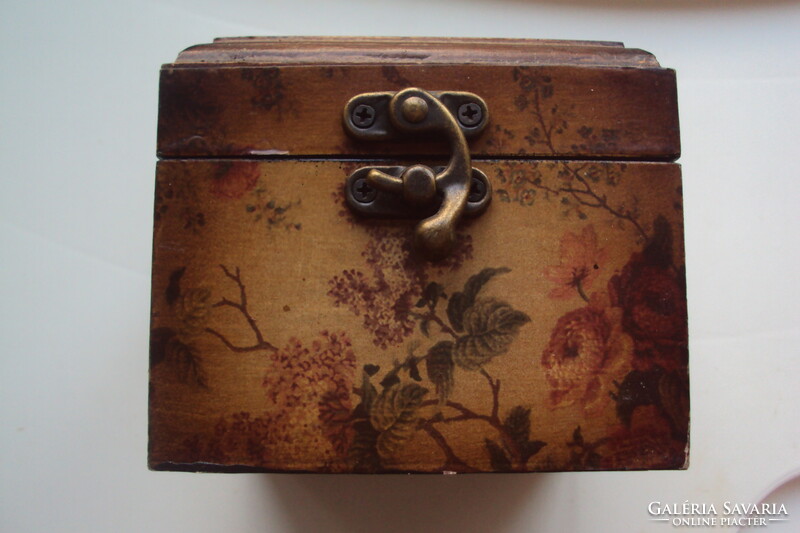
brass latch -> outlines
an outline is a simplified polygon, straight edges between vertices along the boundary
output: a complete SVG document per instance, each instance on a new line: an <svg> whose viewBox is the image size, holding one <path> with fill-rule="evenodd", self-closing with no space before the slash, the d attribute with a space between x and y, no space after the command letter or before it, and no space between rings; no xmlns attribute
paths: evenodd
<svg viewBox="0 0 800 533"><path fill-rule="evenodd" d="M491 199L491 186L485 175L472 167L466 137L475 135L484 129L488 121L488 110L484 101L476 95L464 92L429 92L416 88L408 88L395 93L388 92L360 94L349 101L344 110L344 126L355 138L367 140L390 140L400 136L411 136L442 132L450 143L451 155L447 166L431 168L420 164L404 167L362 167L349 176L346 186L346 195L349 206L360 214L379 217L414 217L425 218L415 228L415 240L419 249L432 259L446 257L455 243L455 226L462 215L477 216L485 210Z"/></svg>

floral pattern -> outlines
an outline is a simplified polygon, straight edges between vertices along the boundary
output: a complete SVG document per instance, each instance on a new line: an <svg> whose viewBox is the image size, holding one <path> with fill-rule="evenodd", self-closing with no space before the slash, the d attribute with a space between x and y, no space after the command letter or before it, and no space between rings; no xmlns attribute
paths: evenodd
<svg viewBox="0 0 800 533"><path fill-rule="evenodd" d="M458 422L483 421L499 435L499 442L487 438L484 442L485 451L491 464L503 470L524 470L528 460L545 445L544 441L530 440L530 411L520 407L513 407L504 422L499 416L500 398L500 381L489 374L494 359L506 355L521 329L531 319L505 302L482 296L483 287L493 278L509 271L504 268L487 268L469 278L463 290L454 292L448 297L442 285L432 281L421 292L423 296L415 307L427 311L413 315L422 333L427 337L442 339L430 346L425 353L417 354L413 345L404 361L397 361L380 378L381 366L364 365L361 385L357 391L360 401L349 416L354 439L348 451L348 464L355 471L371 472L392 469L396 455L418 431L424 432L438 446L443 457L442 470L475 471L477 467L466 462L451 445L441 431L440 426ZM491 411L487 414L478 413L455 400L457 371L477 373L485 378L492 396ZM439 315L440 300L448 300L445 318ZM433 385L437 398L428 399L430 389L423 385L427 381ZM438 326L438 332L429 330L432 322ZM419 370L424 362L425 378Z"/></svg>
<svg viewBox="0 0 800 533"><path fill-rule="evenodd" d="M170 371L181 383L204 388L208 387L207 377L202 357L195 343L204 331L209 317L211 305L210 300L212 294L210 288L203 286L182 290L181 281L186 269L184 267L175 270L170 274L168 286L163 297L178 321L174 327L157 327L151 332L150 347L150 362L151 370L161 367L168 367Z"/></svg>
<svg viewBox="0 0 800 533"><path fill-rule="evenodd" d="M588 306L573 310L559 318L541 359L550 387L550 403L555 407L578 403L585 412L594 413L612 406L621 424L617 431L603 440L603 447L592 448L593 466L610 468L631 463L634 455L651 454L650 468L677 468L684 464L688 427L688 398L686 301L682 270L673 265L672 230L666 218L660 217L654 223L654 235L641 252L634 253L621 272L611 277L606 293L593 293ZM571 242L575 236L567 233L564 241ZM611 450L605 457L602 449ZM581 467L590 466L579 462Z"/></svg>
<svg viewBox="0 0 800 533"><path fill-rule="evenodd" d="M583 299L589 301L586 293L599 274L600 266L605 264L606 255L606 249L598 247L598 238L592 225L587 225L578 236L570 232L565 233L561 240L559 264L549 267L544 273L546 278L555 283L556 287L548 294L550 298L562 299L571 298L576 290Z"/></svg>
<svg viewBox="0 0 800 533"><path fill-rule="evenodd" d="M413 252L413 240L408 231L385 228L369 229L371 238L362 254L366 269L349 269L331 278L329 294L335 305L347 307L357 316L363 316L363 327L371 333L375 345L383 349L399 345L414 332L420 314L418 310L426 306L418 304L430 301L435 296L425 293L426 287L430 292L435 285L428 285L431 268ZM472 243L470 235L458 234L456 249L447 259L433 267L438 271L455 271L472 256Z"/></svg>
<svg viewBox="0 0 800 533"><path fill-rule="evenodd" d="M539 275L544 286L538 300L516 297L510 268L499 265L474 266L474 237L462 230L457 252L444 263L425 263L414 254L411 225L370 224L345 215L343 222L364 235L363 250L345 270L330 269L324 296L329 306L357 319L355 330L323 331L315 338L292 336L280 348L259 322L261 302L248 291L255 278L237 267L220 265L215 281L198 278L188 266L175 268L163 293L165 323L153 329L150 366L161 376L208 395L215 395L217 375L209 369L210 350L222 350L236 357L259 356L263 406L233 411L182 438L181 462L246 465L261 469L366 472L405 471L416 449L427 449L424 470L461 472L641 468L679 468L684 466L688 439L688 387L684 274L675 252L673 223L659 214L649 226L648 239L621 261L612 241L600 238L599 219L565 229ZM542 398L520 404L507 369L523 364L543 378ZM542 324L541 309L563 309L546 328L550 331L532 358L518 338L529 330L532 321ZM547 413L574 424L569 435L548 434L536 421ZM258 182L239 198L208 192L220 201L245 202L262 186ZM352 341L359 336L369 341L370 350ZM336 193L333 210L340 210ZM240 176L231 183L246 183Z"/></svg>
<svg viewBox="0 0 800 533"><path fill-rule="evenodd" d="M686 465L689 423L688 345L685 274L681 244L679 188L653 193L638 164L556 160L491 162L496 204L491 209L499 225L489 229L460 225L456 250L445 262L427 263L414 253L411 223L360 220L343 205L342 176L320 195L308 195L297 186L279 184L266 169L282 164L247 160L205 163L201 188L189 168L171 162L157 184L154 306L151 349L151 465L167 468L287 470L333 472L451 472L679 468ZM575 133L573 152L612 150L626 132L579 123L572 105L561 102L552 78L535 69L518 68L509 81L519 90L513 106L530 120L529 132L491 129L489 144L502 153L504 144L523 139L538 151L563 156L565 132ZM326 224L348 232L348 250L329 263L290 265L272 248L238 253L251 244L250 228L270 231L270 245L301 242L307 258L329 244L307 236L309 227L320 233L322 213ZM256 88L270 86L277 100L253 100L252 105L276 110L285 86L276 70L244 81ZM541 214L550 223L536 257L530 257L529 222ZM313 164L347 175L356 163L320 162ZM497 259L486 250L496 241L514 252ZM213 239L238 243L222 252L203 248ZM188 111L175 104L177 116L201 131ZM383 74L392 84L400 75L389 68Z"/></svg>
<svg viewBox="0 0 800 533"><path fill-rule="evenodd" d="M552 406L568 405L578 401L586 410L607 400L614 378L620 375L620 371L629 366L632 353L632 340L619 326L619 317L614 308L600 308L590 305L570 312L560 318L552 332L550 340L542 355L541 362L550 387L550 402Z"/></svg>
<svg viewBox="0 0 800 533"><path fill-rule="evenodd" d="M183 441L184 451L191 460L212 461L221 463L246 461L278 468L282 465L292 465L298 458L312 455L322 457L326 468L336 469L335 458L343 453L343 437L335 432L322 433L318 429L319 419L330 421L332 398L342 400L341 408L346 408L354 374L355 360L350 341L346 334L323 331L308 347L297 339L291 339L284 348L269 355L264 370L262 384L269 409L256 416L249 412L240 412L220 418L209 435L197 434ZM303 469L301 464L294 469Z"/></svg>
<svg viewBox="0 0 800 533"><path fill-rule="evenodd" d="M262 178L260 164L256 161L244 161L222 160L214 165L208 174L206 183L210 194L215 200L234 203L244 198L248 200L243 209L255 223L262 224L268 229L300 230L303 226L293 218L291 210L300 204L300 200L278 199L274 191L257 185ZM163 218L177 210L176 216L180 217L182 228L198 235L202 233L209 221L207 215L200 206L200 196L195 182L201 176L187 177L190 167L188 163L181 162L171 171L179 178L172 181L158 181L156 185L156 196L154 217L157 228L160 224Z"/></svg>
<svg viewBox="0 0 800 533"><path fill-rule="evenodd" d="M686 366L687 323L685 291L685 275L682 269L672 264L672 236L669 224L664 217L656 219L654 237L641 253L634 254L620 274L614 276L609 283L609 293L615 305L624 310L622 322L635 340L638 366L644 369L656 365L672 370Z"/></svg>

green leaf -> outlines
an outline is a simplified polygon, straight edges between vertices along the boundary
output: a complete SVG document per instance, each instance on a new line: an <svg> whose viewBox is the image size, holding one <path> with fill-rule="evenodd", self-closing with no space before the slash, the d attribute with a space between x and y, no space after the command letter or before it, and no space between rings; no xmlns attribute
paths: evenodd
<svg viewBox="0 0 800 533"><path fill-rule="evenodd" d="M506 267L501 267L499 268L485 268L479 273L470 277L470 279L465 283L464 293L471 304L473 302L484 285L497 275L510 272L510 269Z"/></svg>
<svg viewBox="0 0 800 533"><path fill-rule="evenodd" d="M191 345L181 342L177 336L170 339L166 345L166 358L177 372L178 378L182 383L198 386L202 388L208 388L207 377L203 366L202 359L197 353L196 349Z"/></svg>
<svg viewBox="0 0 800 533"><path fill-rule="evenodd" d="M457 292L453 294L448 302L447 313L449 321L453 329L457 332L463 332L463 324L462 322L464 310L470 306L469 305L463 292Z"/></svg>
<svg viewBox="0 0 800 533"><path fill-rule="evenodd" d="M171 328L163 327L152 329L150 336L150 366L152 368L166 359L167 353L167 347L169 343L177 334L177 332Z"/></svg>
<svg viewBox="0 0 800 533"><path fill-rule="evenodd" d="M514 441L521 450L528 441L530 432L530 408L526 408L521 406L517 406L511 409L504 422L503 426L508 434Z"/></svg>
<svg viewBox="0 0 800 533"><path fill-rule="evenodd" d="M435 307L438 302L440 298L444 293L444 288L441 284L434 282L430 282L425 288L423 292L423 298L426 302L426 303L432 307Z"/></svg>
<svg viewBox="0 0 800 533"><path fill-rule="evenodd" d="M412 357L408 361L408 367L409 375L413 380L418 382L423 381L419 371L418 366L418 362L416 358Z"/></svg>
<svg viewBox="0 0 800 533"><path fill-rule="evenodd" d="M495 442L489 439L485 439L485 445L490 457L491 466L493 471L498 472L506 472L511 470L512 465L504 450Z"/></svg>
<svg viewBox="0 0 800 533"><path fill-rule="evenodd" d="M573 433L571 445L572 444L579 446L583 446L584 444L584 439L582 435L582 431L580 426L577 426Z"/></svg>
<svg viewBox="0 0 800 533"><path fill-rule="evenodd" d="M410 383L405 385L397 384L384 390L375 401L370 412L370 422L377 431L385 431L390 429L403 417L417 408L421 403L428 390L416 384Z"/></svg>
<svg viewBox="0 0 800 533"><path fill-rule="evenodd" d="M380 469L380 459L377 452L377 441L379 432L374 429L368 421L360 421L353 424L353 428L355 431L353 441L347 451L347 457L348 463L354 472L363 473L374 473Z"/></svg>
<svg viewBox="0 0 800 533"><path fill-rule="evenodd" d="M503 424L504 429L516 444L521 456L521 460L523 464L532 456L539 452L546 444L544 441L529 441L530 427L530 408L526 408L521 406L516 406L508 414Z"/></svg>
<svg viewBox="0 0 800 533"><path fill-rule="evenodd" d="M510 269L503 267L499 268L487 268L469 278L465 285L463 292L457 292L452 295L448 303L447 312L448 318L454 330L460 332L464 330L463 323L463 318L466 310L472 307L478 294L484 285L496 275L510 272Z"/></svg>
<svg viewBox="0 0 800 533"><path fill-rule="evenodd" d="M426 319L425 319L420 322L420 329L423 334L427 337L431 336L430 335L430 320Z"/></svg>
<svg viewBox="0 0 800 533"><path fill-rule="evenodd" d="M477 370L496 356L506 353L518 333L520 327L531 320L525 313L515 310L507 303L491 298L477 300L464 314L464 328L467 334L458 338L455 345L454 354L454 362L466 370Z"/></svg>
<svg viewBox="0 0 800 533"><path fill-rule="evenodd" d="M374 403L370 412L370 422L373 428L380 432L377 441L377 454L382 458L392 457L412 435L416 429L417 419L417 411L428 390L414 383L402 385L398 383L384 390Z"/></svg>
<svg viewBox="0 0 800 533"><path fill-rule="evenodd" d="M527 462L529 458L539 452L547 444L543 441L536 440L534 441L528 441L525 445L521 447L522 459L523 463Z"/></svg>
<svg viewBox="0 0 800 533"><path fill-rule="evenodd" d="M432 347L428 352L426 359L426 370L428 378L435 386L437 395L442 403L446 401L449 396L454 384L453 372L454 370L454 364L452 355L454 343L450 341L441 341Z"/></svg>
<svg viewBox="0 0 800 533"><path fill-rule="evenodd" d="M361 393L361 402L365 410L365 413L369 413L373 403L378 394L375 386L371 383L369 371L365 368L362 374L362 383L360 391Z"/></svg>
<svg viewBox="0 0 800 533"><path fill-rule="evenodd" d="M173 271L170 275L168 285L165 291L165 298L169 306L171 306L177 301L181 294L180 281L186 270L185 266Z"/></svg>
<svg viewBox="0 0 800 533"><path fill-rule="evenodd" d="M395 385L400 383L400 379L396 371L394 371L389 373L381 380L380 385L385 389L389 388Z"/></svg>

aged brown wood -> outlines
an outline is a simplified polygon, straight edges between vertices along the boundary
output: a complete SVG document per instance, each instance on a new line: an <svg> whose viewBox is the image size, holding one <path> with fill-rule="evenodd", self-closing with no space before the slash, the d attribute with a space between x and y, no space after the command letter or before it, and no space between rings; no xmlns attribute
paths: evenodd
<svg viewBox="0 0 800 533"><path fill-rule="evenodd" d="M337 38L254 38L219 40L183 51L175 63L162 67L158 152L161 157L290 155L303 156L396 155L444 152L444 147L429 142L362 147L362 143L353 143L340 126L340 112L347 100L357 93L396 90L412 86L430 90L469 90L478 94L491 94L491 127L471 146L475 157L570 157L674 161L680 152L674 71L661 68L651 54L614 43L564 41Z"/></svg>
<svg viewBox="0 0 800 533"><path fill-rule="evenodd" d="M688 360L680 166L670 162L680 154L674 71L660 67L651 54L612 43L491 39L311 38L226 38L185 50L161 75L153 262L149 465L151 469L226 472L450 472L666 469L686 468L688 457ZM478 220L460 222L457 250L443 262L425 262L411 247L413 221L360 219L346 208L342 187L348 175L363 165L441 164L447 148L428 138L399 143L358 142L344 134L341 112L348 99L359 93L409 88L476 92L488 102L490 127L470 143L474 166L486 174L494 190L492 205Z"/></svg>
<svg viewBox="0 0 800 533"><path fill-rule="evenodd" d="M158 147L161 157L290 155L294 157L313 156L391 155L444 152L444 148L428 142L374 145L352 142L341 126L341 110L351 97L362 92L393 91L414 85L429 90L468 90L489 100L490 125L481 137L470 144L475 157L501 156L673 160L680 154L674 72L664 69L577 68L568 66L526 67L490 66L316 66L232 68L163 68Z"/></svg>
<svg viewBox="0 0 800 533"><path fill-rule="evenodd" d="M641 50L626 48L620 43L581 41L507 39L363 38L304 38L278 37L274 38L249 38L217 39L211 44L194 46L179 54L176 64L230 64L289 65L306 64L329 65L360 64L463 64L520 65L567 64L588 66L629 67L659 67L654 55Z"/></svg>

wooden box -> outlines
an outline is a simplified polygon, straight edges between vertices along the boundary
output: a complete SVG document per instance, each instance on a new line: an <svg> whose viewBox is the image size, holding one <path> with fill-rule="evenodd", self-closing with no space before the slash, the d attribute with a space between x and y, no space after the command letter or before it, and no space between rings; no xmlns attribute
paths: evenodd
<svg viewBox="0 0 800 533"><path fill-rule="evenodd" d="M675 74L646 52L603 42L446 39L230 38L188 49L161 70L152 290L149 466L155 470L353 472L508 472L586 470L681 469L688 465L689 390L681 180ZM413 86L431 106L450 105L462 134L471 132L445 93L465 92L481 98L482 130L467 139L472 166L487 177L492 201L479 217L458 217L447 254L431 262L415 244L418 210L436 212L442 191L416 211L381 219L351 210L350 176L363 167L434 167L453 162L457 133L366 138L354 136L352 98L372 92L392 96ZM400 119L387 120L377 105L371 118L391 129ZM429 120L410 109L407 120Z"/></svg>

